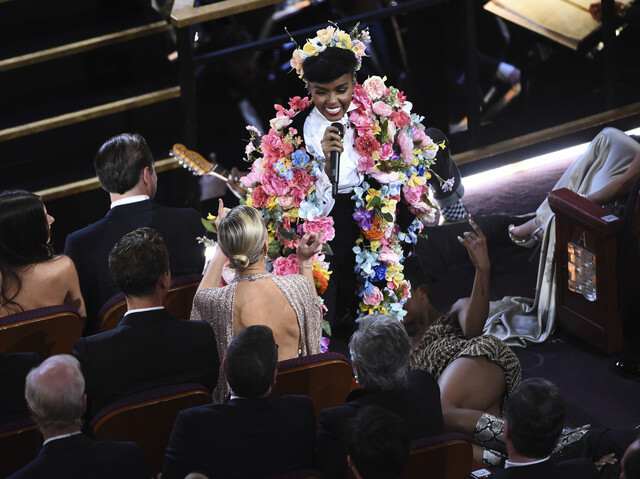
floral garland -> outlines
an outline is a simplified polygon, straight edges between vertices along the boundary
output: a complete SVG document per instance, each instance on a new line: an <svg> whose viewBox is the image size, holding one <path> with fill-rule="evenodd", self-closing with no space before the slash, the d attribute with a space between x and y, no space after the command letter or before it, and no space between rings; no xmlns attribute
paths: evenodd
<svg viewBox="0 0 640 479"><path fill-rule="evenodd" d="M410 286L402 274L404 258L402 243L415 243L423 227L422 221L433 221L437 209L431 202L428 195L429 187L427 181L434 172L430 169L439 147L424 133L423 118L410 112L412 105L398 89L384 85L386 79L375 76L354 87L352 102L357 107L349 113L349 119L355 129L355 150L360 156L357 169L366 177L362 184L354 189L353 199L357 205L353 217L360 229L360 235L353 250L356 255L356 272L359 281L358 293L361 298L359 307L361 316L375 312L390 314L401 320L406 313L402 308L410 294ZM403 230L397 219L399 211L398 202L402 199L414 216ZM453 179L445 181L438 177L445 191L452 188Z"/></svg>
<svg viewBox="0 0 640 479"><path fill-rule="evenodd" d="M322 165L301 146L302 139L294 128L289 127L293 116L309 107L309 98L294 97L289 102L288 109L276 104L277 116L270 121L270 131L263 136L256 127L246 126L252 135L245 151L247 161L252 162L251 172L240 180L250 189L245 204L257 208L261 213L268 231L267 269L277 275L295 274L299 272L297 262L296 248L306 232L323 232L323 252L314 256L312 269L317 291L321 294L326 290L330 276L329 265L325 260L324 252L330 252L327 242L335 237L332 218L319 216L322 210L321 199L316 196L315 185Z"/></svg>

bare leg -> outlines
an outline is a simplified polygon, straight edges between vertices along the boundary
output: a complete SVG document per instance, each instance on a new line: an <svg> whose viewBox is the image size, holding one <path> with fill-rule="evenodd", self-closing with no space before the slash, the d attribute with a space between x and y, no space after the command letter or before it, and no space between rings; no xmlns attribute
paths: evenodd
<svg viewBox="0 0 640 479"><path fill-rule="evenodd" d="M480 418L485 412L501 417L502 401L506 387L503 370L497 365L482 357L463 357L455 360L446 368L438 380L441 390L441 400L445 425L446 430L461 432L473 439L474 429Z"/></svg>

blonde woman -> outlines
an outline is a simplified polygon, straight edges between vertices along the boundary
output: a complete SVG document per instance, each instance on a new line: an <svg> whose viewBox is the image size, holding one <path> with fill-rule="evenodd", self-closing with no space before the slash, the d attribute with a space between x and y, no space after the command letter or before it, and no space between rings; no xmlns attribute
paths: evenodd
<svg viewBox="0 0 640 479"><path fill-rule="evenodd" d="M297 248L299 274L276 276L267 272L264 259L268 245L267 231L260 213L253 207L242 205L227 211L220 200L218 218L216 222L218 233L218 244L194 299L191 319L206 320L211 324L216 334L221 365L231 339L241 331L252 325L266 325L271 328L278 346L278 361L301 356L320 353L322 328L322 312L316 293L312 271L312 258L321 248L321 234L307 232ZM222 270L227 258L236 272L234 280L226 286L220 287ZM214 397L219 401L224 400L228 389L221 373Z"/></svg>

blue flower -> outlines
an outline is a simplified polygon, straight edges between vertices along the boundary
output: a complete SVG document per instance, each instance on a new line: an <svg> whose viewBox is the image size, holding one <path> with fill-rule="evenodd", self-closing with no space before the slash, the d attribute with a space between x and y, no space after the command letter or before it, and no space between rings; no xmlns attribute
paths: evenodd
<svg viewBox="0 0 640 479"><path fill-rule="evenodd" d="M387 267L385 264L381 264L374 268L375 270L375 276L374 281L379 281L383 280L386 276Z"/></svg>
<svg viewBox="0 0 640 479"><path fill-rule="evenodd" d="M293 166L297 168L301 168L306 169L308 165L309 161L309 155L305 151L301 150L296 150L291 157Z"/></svg>

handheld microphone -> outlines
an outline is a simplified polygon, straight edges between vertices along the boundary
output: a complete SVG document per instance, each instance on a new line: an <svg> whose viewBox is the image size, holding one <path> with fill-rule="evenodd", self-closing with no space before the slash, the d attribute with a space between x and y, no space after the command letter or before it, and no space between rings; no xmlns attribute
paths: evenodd
<svg viewBox="0 0 640 479"><path fill-rule="evenodd" d="M332 185L332 191L333 197L337 195L339 180L339 166L340 152L336 151L332 151L330 154L331 168L330 173L330 178ZM338 122L334 122L330 126L337 128L341 139L344 135L344 128L342 124Z"/></svg>

